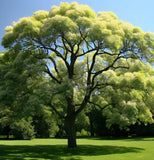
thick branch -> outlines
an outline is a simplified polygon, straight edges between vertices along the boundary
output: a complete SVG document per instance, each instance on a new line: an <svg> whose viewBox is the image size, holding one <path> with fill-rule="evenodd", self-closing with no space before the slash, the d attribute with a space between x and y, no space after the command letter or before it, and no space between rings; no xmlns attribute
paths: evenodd
<svg viewBox="0 0 154 160"><path fill-rule="evenodd" d="M95 48L92 49L85 52L83 50L83 53L79 55L76 56L79 57L80 57L92 52L98 50Z"/></svg>
<svg viewBox="0 0 154 160"><path fill-rule="evenodd" d="M72 47L65 37L63 35L62 37L62 42L64 46L64 47L67 51L71 52L71 51L66 45L65 40L67 43L70 47L71 49Z"/></svg>
<svg viewBox="0 0 154 160"><path fill-rule="evenodd" d="M86 106L88 102L88 100L91 98L87 96L86 95L83 101L78 109L75 113L75 115L79 114Z"/></svg>
<svg viewBox="0 0 154 160"><path fill-rule="evenodd" d="M54 80L58 83L61 84L61 81L60 81L54 76L53 75L50 71L47 65L46 64L46 69L48 69L44 72L46 73Z"/></svg>
<svg viewBox="0 0 154 160"><path fill-rule="evenodd" d="M55 53L56 53L57 56L61 58L64 62L68 70L69 70L69 64L65 58L61 55L59 51L53 48L45 46L41 40L42 39L38 39L38 43L41 44L42 48L49 50L50 50Z"/></svg>
<svg viewBox="0 0 154 160"><path fill-rule="evenodd" d="M42 57L35 56L35 58L36 58L40 60L44 60L43 59L47 60L47 59L51 60L52 64L53 62L54 68L58 75L59 72L57 68L57 65L55 61L51 56L47 55L47 56L42 58Z"/></svg>
<svg viewBox="0 0 154 160"><path fill-rule="evenodd" d="M93 90L97 89L101 89L106 87L109 86L115 86L115 84L105 83L101 83L97 82L95 86L93 86Z"/></svg>
<svg viewBox="0 0 154 160"><path fill-rule="evenodd" d="M117 57L112 63L112 64L107 67L103 69L98 71L99 72L93 73L94 75L92 79L92 87L94 84L95 78L99 75L105 71L109 70L110 68L114 68L114 65L118 59L122 58L120 55L119 53Z"/></svg>
<svg viewBox="0 0 154 160"><path fill-rule="evenodd" d="M120 66L114 67L115 66L111 67L116 70L117 69L121 68L122 69L129 69L129 67L124 66Z"/></svg>
<svg viewBox="0 0 154 160"><path fill-rule="evenodd" d="M50 59L54 66L54 68L58 75L59 72L57 68L57 65L54 59L50 56L47 57Z"/></svg>
<svg viewBox="0 0 154 160"><path fill-rule="evenodd" d="M63 119L65 118L54 106L50 103L48 103L48 104L59 117Z"/></svg>
<svg viewBox="0 0 154 160"><path fill-rule="evenodd" d="M69 64L65 58L59 53L60 52L55 49L51 48L49 48L51 51L55 52L57 56L61 58L64 62L68 70L69 70Z"/></svg>
<svg viewBox="0 0 154 160"><path fill-rule="evenodd" d="M91 88L87 88L87 91L85 92L87 92L80 106L76 112L75 113L76 115L80 113L86 106L89 100L90 100L91 92L92 94L92 89Z"/></svg>
<svg viewBox="0 0 154 160"><path fill-rule="evenodd" d="M95 63L97 54L98 54L99 49L97 49L93 57L91 66L90 67L88 75L89 81L91 78L92 70L93 70Z"/></svg>
<svg viewBox="0 0 154 160"><path fill-rule="evenodd" d="M93 104L95 106L99 107L99 108L101 111L105 109L106 108L111 105L115 104L117 103L110 103L102 107L102 106L93 102L89 101L88 102L88 103Z"/></svg>

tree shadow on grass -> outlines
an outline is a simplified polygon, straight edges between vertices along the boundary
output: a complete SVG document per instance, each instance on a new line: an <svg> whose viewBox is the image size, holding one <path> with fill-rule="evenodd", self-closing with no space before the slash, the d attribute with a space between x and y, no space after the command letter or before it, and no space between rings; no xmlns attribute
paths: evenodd
<svg viewBox="0 0 154 160"><path fill-rule="evenodd" d="M102 155L117 154L121 154L130 152L135 153L143 151L145 149L133 147L115 146L106 145L108 146L87 145L79 145L77 148L73 149L68 149L66 145L43 145L29 146L25 145L15 146L4 145L0 145L0 159L5 160L23 160L28 159L32 160L41 159L61 160L65 157L68 160L81 160L83 159L79 156L97 156Z"/></svg>
<svg viewBox="0 0 154 160"><path fill-rule="evenodd" d="M154 141L154 137L132 137L134 138L127 139L127 141Z"/></svg>
<svg viewBox="0 0 154 160"><path fill-rule="evenodd" d="M132 141L154 141L154 137L87 137L83 139L87 139L90 140L88 139L95 140L117 140Z"/></svg>

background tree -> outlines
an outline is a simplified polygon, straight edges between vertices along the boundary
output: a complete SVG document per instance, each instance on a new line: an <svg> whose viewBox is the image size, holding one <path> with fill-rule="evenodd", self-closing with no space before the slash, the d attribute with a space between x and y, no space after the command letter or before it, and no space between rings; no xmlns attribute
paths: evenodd
<svg viewBox="0 0 154 160"><path fill-rule="evenodd" d="M45 87L39 88L44 94L38 96L42 103L46 106L50 106L56 114L64 120L68 138L68 147L76 147L76 140L75 121L78 114L86 107L88 103L95 103L95 97L102 88L106 87L106 94L102 93L105 97L112 94L112 83L105 79L105 77L112 79L112 73L114 77L114 71L117 70L128 69L129 67L128 59L140 59L145 62L153 62L153 57L154 37L152 33L145 33L138 27L134 27L130 24L118 20L117 16L111 12L100 12L96 15L94 11L87 6L78 4L74 2L75 3L61 3L60 7L54 6L51 8L50 12L44 11L37 11L30 17L20 19L17 23L13 23L13 26L6 27L6 32L2 41L2 45L9 50L10 57L16 56L15 61L19 62L18 57L26 56L26 65L22 65L27 75L24 80L36 84L32 81L30 76L35 77L36 75L35 81L40 80L43 74L46 78ZM109 115L112 114L119 119L121 119L123 114L129 113L125 111L121 115L117 113L121 107L114 109L110 106L114 104L114 96L111 96L112 100L107 103L102 104L101 107L107 107L111 110L104 111ZM121 101L126 108L132 111L135 105L134 103L125 103L122 98L118 100L119 105ZM129 123L134 122L136 118L127 116ZM140 114L144 114L144 112L138 112L132 115L139 117ZM150 110L146 106L146 113L150 114ZM129 124L124 120L122 124ZM106 72L111 75L106 77ZM36 93L36 89L31 92ZM152 117L148 118L151 122ZM119 90L115 91L119 94ZM14 73L10 71L11 74Z"/></svg>
<svg viewBox="0 0 154 160"><path fill-rule="evenodd" d="M34 90L38 90L37 91L41 97L37 86L42 87L45 85L45 80L43 80L42 76L37 69L31 68L37 61L31 60L31 56L30 58L27 51L19 56L12 50L10 50L5 52L4 56L1 57L0 72L1 72L0 99L1 99L0 106L1 109L0 114L0 122L4 131L8 133L8 137L10 133L13 134L16 139L32 139L35 135L38 137L49 137L49 135L55 134L53 130L56 129L51 110L47 107L43 105L42 101L36 95ZM37 74L32 74L34 71ZM14 56L10 56L10 54L13 55ZM40 70L38 64L37 66ZM37 78L39 74L39 79ZM32 75L29 75L30 72Z"/></svg>

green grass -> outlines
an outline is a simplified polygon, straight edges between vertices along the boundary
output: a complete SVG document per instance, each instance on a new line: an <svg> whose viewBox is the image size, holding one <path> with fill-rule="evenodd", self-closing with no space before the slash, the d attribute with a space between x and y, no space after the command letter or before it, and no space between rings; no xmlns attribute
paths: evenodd
<svg viewBox="0 0 154 160"><path fill-rule="evenodd" d="M154 138L145 138L123 139L111 139L91 138L82 138L77 140L78 144L78 147L74 149L68 149L66 143L67 145L67 140L65 139L35 139L30 141L28 140L0 140L0 160L154 160Z"/></svg>

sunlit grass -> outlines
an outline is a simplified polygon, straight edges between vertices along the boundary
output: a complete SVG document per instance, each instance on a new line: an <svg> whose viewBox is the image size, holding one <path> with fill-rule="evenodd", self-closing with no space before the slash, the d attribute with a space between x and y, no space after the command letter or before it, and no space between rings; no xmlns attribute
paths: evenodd
<svg viewBox="0 0 154 160"><path fill-rule="evenodd" d="M154 138L145 138L123 139L111 139L91 138L82 138L77 140L79 146L75 149L68 149L66 143L67 145L67 140L65 139L45 139L23 140L25 141L19 140L0 140L0 160L154 160Z"/></svg>

